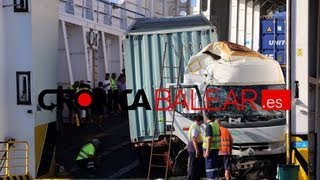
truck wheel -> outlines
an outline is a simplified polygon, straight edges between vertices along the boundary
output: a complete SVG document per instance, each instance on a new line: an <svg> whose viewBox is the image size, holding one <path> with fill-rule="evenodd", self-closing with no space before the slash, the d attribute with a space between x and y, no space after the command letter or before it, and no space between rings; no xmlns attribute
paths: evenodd
<svg viewBox="0 0 320 180"><path fill-rule="evenodd" d="M188 153L187 149L183 149L181 150L180 150L177 156L176 156L172 172L173 172L174 175L178 176L182 176L187 174L188 158Z"/></svg>

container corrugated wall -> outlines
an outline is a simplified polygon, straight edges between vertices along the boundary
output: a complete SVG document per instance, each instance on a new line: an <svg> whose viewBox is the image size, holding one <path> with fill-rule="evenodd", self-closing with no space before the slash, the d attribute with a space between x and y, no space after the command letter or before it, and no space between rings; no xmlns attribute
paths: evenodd
<svg viewBox="0 0 320 180"><path fill-rule="evenodd" d="M143 89L147 97L152 110L145 110L145 108L140 107L136 110L129 110L129 119L131 142L149 141L152 140L155 115L154 107L155 89L160 87L162 60L165 48L165 44L167 41L166 65L179 67L180 51L182 47L182 51L183 57L182 74L190 57L198 52L209 43L217 41L217 35L213 27L209 28L190 31L183 30L177 30L177 32L171 32L154 34L142 33L134 33L134 35L128 34L125 38L124 43L127 89L132 89L133 93L128 95L128 104L130 105L134 102L134 97L139 89ZM174 82L174 77L176 77L179 69L175 68L168 69L164 69L164 76L170 77L170 79L164 79L164 83ZM164 132L164 124L165 112L157 112L158 118L157 129L162 135Z"/></svg>

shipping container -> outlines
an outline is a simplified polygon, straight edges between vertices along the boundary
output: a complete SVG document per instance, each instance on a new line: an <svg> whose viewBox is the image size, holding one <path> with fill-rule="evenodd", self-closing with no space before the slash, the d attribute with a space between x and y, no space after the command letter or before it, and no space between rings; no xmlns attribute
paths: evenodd
<svg viewBox="0 0 320 180"><path fill-rule="evenodd" d="M275 14L272 16L265 16L261 17L260 28L260 46L259 51L263 54L272 58L276 60L282 65L284 65L286 60L285 49L285 44L286 34L285 36L286 28L286 24L285 22L286 18L286 14L287 13L283 12L281 13Z"/></svg>
<svg viewBox="0 0 320 180"><path fill-rule="evenodd" d="M127 89L132 89L132 94L127 94L128 106L133 103L138 90L143 90L147 98L152 110L147 110L143 107L139 107L135 110L129 110L129 120L131 142L152 141L155 117L158 116L157 128L157 132L164 133L165 111L155 113L154 109L155 89L160 88L162 60L165 54L165 66L179 67L180 54L182 54L183 63L181 69L181 74L183 74L186 65L190 57L194 55L211 42L216 42L218 38L215 27L211 25L207 18L201 15L196 16L188 16L161 18L138 18L131 27L124 39L124 54L126 73ZM166 68L164 71L164 77L169 77L168 79L164 79L164 83L174 83L178 74L178 68Z"/></svg>

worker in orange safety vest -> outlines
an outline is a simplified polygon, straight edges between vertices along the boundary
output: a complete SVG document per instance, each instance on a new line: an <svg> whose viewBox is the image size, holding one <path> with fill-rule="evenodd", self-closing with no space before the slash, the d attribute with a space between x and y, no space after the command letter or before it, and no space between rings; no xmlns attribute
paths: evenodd
<svg viewBox="0 0 320 180"><path fill-rule="evenodd" d="M231 159L232 151L233 139L231 134L228 129L223 127L219 119L216 119L215 122L219 125L220 133L220 143L219 154L219 158L222 160L225 171L225 176L226 180L231 180L231 176L230 172L231 168Z"/></svg>

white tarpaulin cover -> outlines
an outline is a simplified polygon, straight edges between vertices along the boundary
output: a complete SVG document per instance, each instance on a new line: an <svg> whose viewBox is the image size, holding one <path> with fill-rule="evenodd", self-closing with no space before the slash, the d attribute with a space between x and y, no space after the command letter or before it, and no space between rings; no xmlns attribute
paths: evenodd
<svg viewBox="0 0 320 180"><path fill-rule="evenodd" d="M211 43L204 48L197 54L191 57L186 68L184 76L184 83L202 85L206 84L217 85L256 85L279 84L285 84L281 68L278 62L270 58L243 46L224 41L223 42Z"/></svg>

